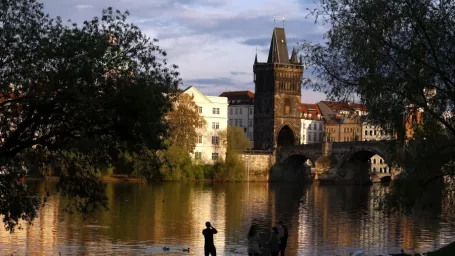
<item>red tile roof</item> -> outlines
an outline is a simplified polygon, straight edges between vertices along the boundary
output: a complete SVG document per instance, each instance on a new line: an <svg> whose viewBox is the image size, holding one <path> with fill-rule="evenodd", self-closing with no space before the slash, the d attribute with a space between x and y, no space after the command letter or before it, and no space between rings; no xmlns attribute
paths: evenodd
<svg viewBox="0 0 455 256"><path fill-rule="evenodd" d="M308 113L306 114L311 114L311 118L307 117L308 118L304 118L304 116L302 116L303 119L320 120L318 117L318 114L322 116L322 114L317 104L313 104L303 103L300 105L300 109L303 114Z"/></svg>
<svg viewBox="0 0 455 256"><path fill-rule="evenodd" d="M346 110L348 111L353 110L367 111L367 109L365 105L356 103L340 102L322 101L321 102L326 105L330 108L335 111Z"/></svg>
<svg viewBox="0 0 455 256"><path fill-rule="evenodd" d="M218 96L223 97L229 97L227 98L234 97L247 97L251 99L254 99L255 94L253 92L249 91L227 91L229 92L224 92Z"/></svg>

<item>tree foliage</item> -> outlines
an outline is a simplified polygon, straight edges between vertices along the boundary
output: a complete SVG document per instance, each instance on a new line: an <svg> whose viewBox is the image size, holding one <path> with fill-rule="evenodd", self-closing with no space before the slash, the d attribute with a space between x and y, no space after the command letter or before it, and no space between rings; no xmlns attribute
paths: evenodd
<svg viewBox="0 0 455 256"><path fill-rule="evenodd" d="M97 175L97 166L112 162L112 156L121 151L136 151L162 148L162 141L167 135L167 126L163 117L169 111L176 89L175 84L179 82L176 66L168 66L165 59L166 52L156 45L156 40L152 40L143 34L138 27L127 22L128 12L115 11L110 8L103 10L101 17L96 17L81 24L65 23L58 17L53 19L43 12L43 5L33 0L2 0L0 4L0 131L2 141L0 145L0 165L12 176L16 175L23 169L14 167L22 166L28 161L26 155L33 155L36 164L43 164L51 161L64 163L58 186L62 194L71 198L77 210L87 213L106 203L102 184ZM9 199L16 197L16 201L37 202L36 196L25 192L8 176L0 176L1 195L0 210L8 226L12 231L19 218L30 221L34 216L34 210L40 207L36 202L32 208L23 206L14 208L9 205Z"/></svg>
<svg viewBox="0 0 455 256"><path fill-rule="evenodd" d="M306 85L324 92L333 99L342 100L356 94L368 108L369 120L386 128L390 127L398 134L398 139L404 140L405 128L404 123L409 115L418 109L422 110L425 116L424 122L416 127L415 141L409 143L404 153L409 156L405 167L407 176L412 182L404 182L407 187L421 188L426 184L444 177L453 177L453 172L449 160L453 159L452 150L454 146L455 123L452 115L455 102L455 25L455 1L415 0L399 0L395 1L375 0L358 1L354 0L321 0L319 6L311 12L318 20L332 26L325 35L325 44L304 43L302 47L304 52L307 65L314 68L316 79L307 79ZM405 211L414 206L421 193L406 193L415 190L410 189L405 193L392 194L387 201L396 203L390 208L399 211ZM450 183L439 183L437 187L452 190ZM402 197L397 194L407 194ZM402 203L401 198L408 203Z"/></svg>
<svg viewBox="0 0 455 256"><path fill-rule="evenodd" d="M244 180L246 172L243 162L244 160L240 158L240 154L244 152L247 149L251 147L251 143L245 136L243 128L234 126L228 126L226 130L220 132L219 135L221 144L226 150L226 157L224 161L220 161L216 164L216 168L215 179L220 180L235 181L239 181Z"/></svg>
<svg viewBox="0 0 455 256"><path fill-rule="evenodd" d="M199 115L198 107L194 101L194 96L186 93L180 93L177 97L172 109L168 113L166 117L169 125L169 145L174 145L182 148L186 153L192 153L196 145L198 137L197 126L206 127L206 122L204 118Z"/></svg>

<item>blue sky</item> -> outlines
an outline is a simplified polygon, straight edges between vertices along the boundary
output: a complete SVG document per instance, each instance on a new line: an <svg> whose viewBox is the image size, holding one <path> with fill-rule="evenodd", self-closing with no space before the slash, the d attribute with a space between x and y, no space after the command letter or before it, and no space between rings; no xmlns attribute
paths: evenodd
<svg viewBox="0 0 455 256"><path fill-rule="evenodd" d="M290 48L297 42L305 40L313 42L321 41L323 33L328 29L321 24L315 24L313 17L306 17L308 13L307 8L314 8L313 0L42 0L46 11L52 16L60 16L65 20L69 19L78 22L100 15L102 9L109 7L122 10L127 10L131 13L130 20L141 28L143 32L149 36L160 40L159 45L167 51L169 63L178 64L184 86L193 85L204 93L210 95L219 95L222 91L245 90L254 90L252 65L257 48L258 61L266 61L273 28L273 15L277 17L276 26L282 26L281 17L286 17L285 26L288 44ZM326 99L324 94L310 90L302 90L302 101L311 103ZM310 76L310 72L305 72L305 76Z"/></svg>

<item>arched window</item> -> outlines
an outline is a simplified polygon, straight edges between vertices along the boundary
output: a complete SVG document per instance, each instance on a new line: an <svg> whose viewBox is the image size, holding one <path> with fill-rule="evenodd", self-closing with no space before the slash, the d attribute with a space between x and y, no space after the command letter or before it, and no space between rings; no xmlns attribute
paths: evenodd
<svg viewBox="0 0 455 256"><path fill-rule="evenodd" d="M373 168L373 172L376 172L376 168Z"/></svg>
<svg viewBox="0 0 455 256"><path fill-rule="evenodd" d="M289 99L285 99L284 104L284 113L285 115L289 115L291 111L291 104Z"/></svg>
<svg viewBox="0 0 455 256"><path fill-rule="evenodd" d="M383 170L381 169L383 168L380 168L380 172L381 174Z"/></svg>
<svg viewBox="0 0 455 256"><path fill-rule="evenodd" d="M376 159L373 159L373 164L376 164Z"/></svg>

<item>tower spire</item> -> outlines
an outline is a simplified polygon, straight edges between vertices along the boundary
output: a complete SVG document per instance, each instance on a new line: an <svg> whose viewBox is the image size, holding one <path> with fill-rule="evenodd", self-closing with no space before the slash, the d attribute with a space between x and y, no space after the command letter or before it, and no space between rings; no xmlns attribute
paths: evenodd
<svg viewBox="0 0 455 256"><path fill-rule="evenodd" d="M256 51L254 63L257 64L258 60L257 62L257 49L256 47Z"/></svg>
<svg viewBox="0 0 455 256"><path fill-rule="evenodd" d="M285 17L282 17L283 27L284 29L285 21Z"/></svg>
<svg viewBox="0 0 455 256"><path fill-rule="evenodd" d="M276 16L274 16L274 29L276 26Z"/></svg>

